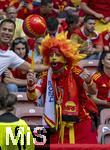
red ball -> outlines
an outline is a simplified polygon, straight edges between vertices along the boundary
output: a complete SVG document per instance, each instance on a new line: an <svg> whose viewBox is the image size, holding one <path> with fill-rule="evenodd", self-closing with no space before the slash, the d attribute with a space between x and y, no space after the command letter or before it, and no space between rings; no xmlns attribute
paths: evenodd
<svg viewBox="0 0 110 150"><path fill-rule="evenodd" d="M46 31L46 22L43 17L42 17L38 15L36 15L34 14L29 16L24 20L23 25L23 29L25 34L30 37L39 37L43 35L44 35L44 34Z"/></svg>

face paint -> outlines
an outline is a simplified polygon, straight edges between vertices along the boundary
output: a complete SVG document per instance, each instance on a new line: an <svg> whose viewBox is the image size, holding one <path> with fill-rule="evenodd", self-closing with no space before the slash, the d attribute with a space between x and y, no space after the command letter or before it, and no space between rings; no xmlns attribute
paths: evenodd
<svg viewBox="0 0 110 150"><path fill-rule="evenodd" d="M50 64L53 70L53 71L57 71L57 72L61 70L62 67L63 69L64 65L65 67L66 61L64 57L61 53L56 47L54 50L53 48L49 56L49 58Z"/></svg>

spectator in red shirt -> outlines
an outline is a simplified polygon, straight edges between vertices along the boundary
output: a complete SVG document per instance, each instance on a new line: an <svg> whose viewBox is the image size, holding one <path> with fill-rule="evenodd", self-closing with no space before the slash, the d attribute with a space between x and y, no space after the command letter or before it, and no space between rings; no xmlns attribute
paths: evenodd
<svg viewBox="0 0 110 150"><path fill-rule="evenodd" d="M91 118L88 113L93 111L93 107L96 112L98 110L97 109L94 104L87 96L83 87L83 81L81 77L80 76L80 71L79 69L75 67L73 69L73 65L74 67L76 62L82 57L78 55L77 54L75 49L74 51L75 45L72 46L73 43L69 40L62 33L53 38L49 37L45 39L44 40L41 45L41 48L42 52L45 62L49 64L51 66L50 67L49 71L44 73L40 78L36 84L36 82L33 73L29 73L27 76L27 84L28 82L27 89L28 89L27 94L28 97L31 102L37 101L39 96L43 94L45 97L44 102L45 100L45 105L44 118L46 125L50 128L56 128L56 132L53 133L50 138L51 143L59 143L64 144L62 143L79 144L95 144L97 143L96 138L96 132L92 130ZM74 131L73 133L73 126L74 124ZM75 131L75 137L74 134ZM48 109L48 114L47 112Z"/></svg>
<svg viewBox="0 0 110 150"><path fill-rule="evenodd" d="M65 8L66 7L72 5L71 1L69 0L53 0L54 6L54 7L58 9L62 6Z"/></svg>
<svg viewBox="0 0 110 150"><path fill-rule="evenodd" d="M58 20L54 17L51 17L46 20L47 28L47 34L48 34L52 37L56 36L57 34L63 31L63 27L59 24Z"/></svg>
<svg viewBox="0 0 110 150"><path fill-rule="evenodd" d="M4 16L5 15L5 11L8 6L9 6L10 0L0 0L0 16Z"/></svg>
<svg viewBox="0 0 110 150"><path fill-rule="evenodd" d="M91 81L92 81L89 85L89 87L88 85L89 93L91 93L92 91L91 97L97 105L99 110L99 113L102 109L106 108L110 108L110 51L106 52L108 51L103 51L100 57L99 65L98 66L98 70L97 72L93 74ZM97 124L99 124L99 118L97 118Z"/></svg>
<svg viewBox="0 0 110 150"><path fill-rule="evenodd" d="M10 6L12 6L16 7L18 13L17 17L23 19L24 19L30 14L30 10L31 11L34 9L32 4L32 0L13 0L10 2Z"/></svg>
<svg viewBox="0 0 110 150"><path fill-rule="evenodd" d="M94 74L92 78L96 85L96 95L97 93L96 97L100 99L99 101L98 99L96 103L101 106L104 106L105 105L106 107L107 103L110 108L110 52L103 51L103 54L102 52L100 60L99 62L98 71Z"/></svg>
<svg viewBox="0 0 110 150"><path fill-rule="evenodd" d="M107 29L106 31L102 32L103 40L104 47L104 51L110 51L110 33Z"/></svg>
<svg viewBox="0 0 110 150"><path fill-rule="evenodd" d="M71 34L71 39L77 43L81 45L80 46L79 49L80 53L84 53L88 55L87 56L89 60L92 59L98 59L100 57L100 53L103 49L103 44L102 35L98 34L95 30L95 18L92 16L86 16L84 20L84 25L80 28L75 29L72 35Z"/></svg>
<svg viewBox="0 0 110 150"><path fill-rule="evenodd" d="M67 25L68 37L69 38L70 38L75 29L78 27L78 20L79 20L78 16L77 16L70 14L67 13L66 21Z"/></svg>
<svg viewBox="0 0 110 150"><path fill-rule="evenodd" d="M19 92L17 91L21 92L22 90L22 92L26 91L26 83L27 85L26 76L27 72L23 71L19 70L21 69L15 68L17 69L6 70L4 74L4 78L3 80L7 85L8 88L10 92ZM27 42L24 38L18 37L20 38L17 38L13 41L11 49L12 50L20 57L29 63L31 63L31 59L28 57L29 49L27 43Z"/></svg>
<svg viewBox="0 0 110 150"><path fill-rule="evenodd" d="M57 13L55 12L53 8L53 4L52 0L41 0L41 6L39 7L37 7L32 11L29 13L36 14L40 15L45 18L45 20L50 17L55 17L56 18L57 17Z"/></svg>
<svg viewBox="0 0 110 150"><path fill-rule="evenodd" d="M81 9L82 7L83 12L80 13L81 16L84 16L84 14L87 14L95 16L97 19L103 19L105 23L108 23L110 20L110 1L108 0L99 0L101 1L95 0L82 0L81 5Z"/></svg>
<svg viewBox="0 0 110 150"><path fill-rule="evenodd" d="M78 15L79 13L79 8L80 0L77 0L77 3L76 0L75 1L73 0L53 0L53 2L55 10L57 10L59 12L70 10L71 10L72 14L74 14Z"/></svg>

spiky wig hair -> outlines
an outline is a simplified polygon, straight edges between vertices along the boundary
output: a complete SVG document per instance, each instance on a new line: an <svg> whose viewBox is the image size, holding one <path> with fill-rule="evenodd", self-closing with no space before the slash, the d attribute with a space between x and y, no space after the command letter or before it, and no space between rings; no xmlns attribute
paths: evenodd
<svg viewBox="0 0 110 150"><path fill-rule="evenodd" d="M46 36L42 42L40 49L42 56L43 54L44 62L45 64L49 65L49 55L52 49L59 49L59 50L65 58L67 62L68 65L72 66L76 65L77 62L86 57L86 55L84 54L79 54L79 49L78 51L79 45L77 43L73 43L71 40L67 39L67 33L61 32L63 33L60 33L55 37L54 38L49 36L49 35Z"/></svg>

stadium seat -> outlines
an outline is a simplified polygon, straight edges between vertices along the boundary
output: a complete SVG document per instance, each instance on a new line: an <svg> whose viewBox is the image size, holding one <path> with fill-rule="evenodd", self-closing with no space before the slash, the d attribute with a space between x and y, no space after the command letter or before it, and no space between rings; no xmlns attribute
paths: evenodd
<svg viewBox="0 0 110 150"><path fill-rule="evenodd" d="M107 108L103 109L100 113L100 124L110 124L110 108Z"/></svg>
<svg viewBox="0 0 110 150"><path fill-rule="evenodd" d="M110 125L108 124L103 124L99 125L97 132L98 134L98 136L97 140L99 144L110 144Z"/></svg>
<svg viewBox="0 0 110 150"><path fill-rule="evenodd" d="M13 95L14 93L17 97L17 100L20 101L28 101L27 97L26 92L13 92Z"/></svg>
<svg viewBox="0 0 110 150"><path fill-rule="evenodd" d="M27 98L26 92L14 92L13 95L14 93L17 97L17 103L15 105L16 110L16 114L15 114L17 117L25 120L29 126L31 126L42 125L43 109L43 107L37 107L37 106L36 102L29 102Z"/></svg>
<svg viewBox="0 0 110 150"><path fill-rule="evenodd" d="M25 107L23 106L27 105L27 102L29 104L28 98L27 97L26 92L13 92L13 95L14 93L17 97L17 103L15 105L16 108ZM34 104L35 107L36 105L36 103L32 103Z"/></svg>
<svg viewBox="0 0 110 150"><path fill-rule="evenodd" d="M17 117L25 120L29 126L43 125L42 124L43 111L43 107L38 107L33 103L28 103L30 102L26 103L24 104L26 105L20 105L20 107L16 107L16 115Z"/></svg>

